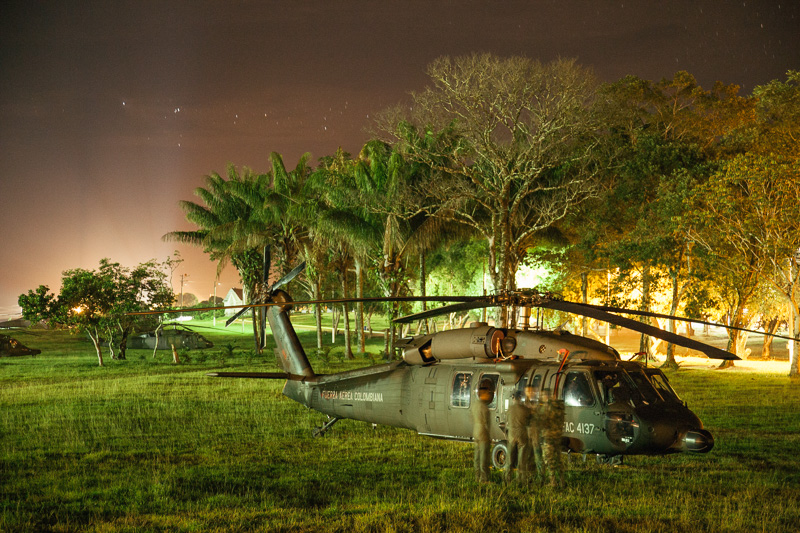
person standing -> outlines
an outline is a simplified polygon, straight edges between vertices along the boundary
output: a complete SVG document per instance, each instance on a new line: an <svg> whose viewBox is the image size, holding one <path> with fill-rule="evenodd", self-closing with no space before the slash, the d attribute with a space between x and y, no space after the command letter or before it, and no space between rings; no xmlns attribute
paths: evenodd
<svg viewBox="0 0 800 533"><path fill-rule="evenodd" d="M530 414L527 429L528 433L529 451L526 458L528 465L528 470L531 475L535 471L538 478L543 478L545 474L541 440L541 430L545 407L543 403L538 401L535 397L535 389L529 386L525 388L526 402L530 410Z"/></svg>
<svg viewBox="0 0 800 533"><path fill-rule="evenodd" d="M524 405L520 394L515 391L508 412L508 452L504 475L506 483L511 483L513 476L513 469L517 468L517 478L522 484L527 484L529 476L529 461L528 456L530 452L528 433L528 424L530 416L530 410Z"/></svg>
<svg viewBox="0 0 800 533"><path fill-rule="evenodd" d="M480 483L489 483L489 469L491 450L489 404L494 400L494 383L489 379L484 379L480 382L477 392L477 398L472 401L470 406L473 422L473 440L475 444L474 453L474 466L476 481Z"/></svg>
<svg viewBox="0 0 800 533"><path fill-rule="evenodd" d="M543 453L549 481L551 486L562 486L564 482L563 464L561 454L563 429L565 416L564 405L563 401L551 396L548 392L544 392L542 400L546 401L542 423L544 436Z"/></svg>

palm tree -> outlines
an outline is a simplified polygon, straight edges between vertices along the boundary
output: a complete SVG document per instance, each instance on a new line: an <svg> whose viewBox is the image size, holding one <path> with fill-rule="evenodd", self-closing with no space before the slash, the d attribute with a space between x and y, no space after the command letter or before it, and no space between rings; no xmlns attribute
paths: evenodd
<svg viewBox="0 0 800 533"><path fill-rule="evenodd" d="M331 240L345 242L352 252L356 274L357 298L363 298L363 266L370 264L375 267L384 297L397 297L408 291L408 282L412 277L410 261L415 254L420 255L433 246L443 237L442 226L443 220L426 216L418 200L411 195L412 185L422 177L422 168L410 165L386 143L374 140L367 143L355 160L350 160L340 150L335 157L325 159L317 171L317 186L321 191L324 207L319 214L318 222L320 230L328 235ZM362 352L363 348L363 306L359 303L356 314ZM399 305L395 303L389 307L389 320L398 317ZM393 331L388 355L393 353Z"/></svg>
<svg viewBox="0 0 800 533"><path fill-rule="evenodd" d="M249 234L256 211L242 197L239 191L246 189L256 191L264 188L267 175L257 175L245 167L241 176L233 165L228 165L226 179L216 173L205 176L206 187L199 187L193 192L201 199L202 203L183 201L179 204L189 221L199 228L193 231L176 231L168 233L161 238L167 241L179 242L202 247L212 260L217 261L217 274L230 262L237 269L249 301L259 291L259 285L264 282L261 274L262 262L260 248L251 242L243 243L236 237ZM261 336L255 320L253 330L256 347L260 345L259 340Z"/></svg>

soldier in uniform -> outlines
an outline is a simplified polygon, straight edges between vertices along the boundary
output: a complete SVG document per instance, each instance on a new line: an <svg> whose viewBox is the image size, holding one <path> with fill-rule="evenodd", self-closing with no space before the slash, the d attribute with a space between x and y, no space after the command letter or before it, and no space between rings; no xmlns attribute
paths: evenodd
<svg viewBox="0 0 800 533"><path fill-rule="evenodd" d="M524 405L520 394L515 392L512 398L512 402L508 410L508 454L505 469L505 483L511 483L514 468L517 467L517 477L521 483L527 484L529 476L529 449L528 424L530 416L530 410Z"/></svg>
<svg viewBox="0 0 800 533"><path fill-rule="evenodd" d="M530 410L530 414L527 431L528 431L529 451L526 458L529 473L536 472L538 478L544 477L544 466L541 441L541 430L544 411L544 404L535 399L535 392L533 387L529 386L525 388L525 394L527 405Z"/></svg>
<svg viewBox="0 0 800 533"><path fill-rule="evenodd" d="M488 406L494 398L494 386L492 380L484 379L480 382L477 392L477 397L472 401L470 406L473 422L473 439L475 444L474 455L474 468L477 483L489 483L489 470L491 450L490 429L489 423L490 417Z"/></svg>
<svg viewBox="0 0 800 533"><path fill-rule="evenodd" d="M544 393L541 401L546 401L542 425L544 436L543 450L544 460L551 486L562 485L564 481L563 466L561 455L562 442L562 436L565 414L563 401L559 400L548 393Z"/></svg>

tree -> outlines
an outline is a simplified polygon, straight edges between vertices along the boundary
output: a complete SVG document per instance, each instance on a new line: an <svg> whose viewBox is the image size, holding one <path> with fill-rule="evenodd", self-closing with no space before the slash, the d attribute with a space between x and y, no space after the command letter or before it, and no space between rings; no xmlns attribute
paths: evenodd
<svg viewBox="0 0 800 533"><path fill-rule="evenodd" d="M592 270L605 270L611 267L636 271L641 284L641 310L650 311L653 289L659 276L668 276L670 283L669 314L675 315L694 278L695 262L692 257L692 244L682 223L685 200L696 186L705 180L714 167L714 160L721 151L719 139L751 116L752 100L737 96L738 86L716 83L711 91L704 90L688 72L680 71L671 78L655 83L632 76L602 87L600 105L609 133L600 146L607 171L603 194L584 209L579 209L567 221L572 234L578 234L577 249L583 259L581 274L586 287L586 274ZM675 367L674 347L669 344L665 366ZM650 352L647 337L643 334L639 351ZM666 328L674 332L676 324L670 319Z"/></svg>
<svg viewBox="0 0 800 533"><path fill-rule="evenodd" d="M198 229L191 231L173 231L163 236L163 240L180 242L202 247L217 264L217 274L230 262L238 271L249 304L263 283L262 241L257 238L261 230L258 211L263 204L269 183L269 175L256 174L247 168L240 174L233 165L228 165L226 179L216 173L205 176L206 187L197 187L193 193L201 199L202 203L183 201L179 204L188 221L196 225ZM253 320L253 333L256 349L260 350L262 334L259 329L261 321Z"/></svg>
<svg viewBox="0 0 800 533"><path fill-rule="evenodd" d="M800 161L785 158L744 153L725 163L722 167L697 194L696 201L701 210L697 214L697 227L693 234L697 241L709 251L719 268L743 280L739 295L740 302L733 316L744 315L744 309L750 302L747 297L756 291L760 282L768 282L789 306L793 317L800 316L798 265L800 244ZM793 362L791 373L797 373L796 361ZM743 322L731 324L743 327L748 326ZM739 334L733 331L732 338L737 339Z"/></svg>
<svg viewBox="0 0 800 533"><path fill-rule="evenodd" d="M167 309L174 299L171 288L166 281L167 275L164 270L167 264L153 261L141 264L131 270L111 262L107 259L101 259L99 270L73 269L63 272L61 289L58 296L50 294L48 287L43 285L20 296L18 301L25 318L33 322L44 321L55 327L64 327L76 333L87 333L94 344L100 366L104 366L101 335L107 333L109 346L113 346L117 331L120 336L119 346L121 358L125 358L125 344L131 331L148 319L126 314L139 311Z"/></svg>
<svg viewBox="0 0 800 533"><path fill-rule="evenodd" d="M357 279L357 298L364 297L361 291L364 265L371 266L376 273L384 297L398 297L410 291L408 283L413 277L413 258L419 256L453 234L443 230L443 220L432 217L421 207L419 195L414 194L414 185L420 181L425 170L406 161L400 153L385 142L373 140L366 143L355 160L342 158L341 154L323 161L317 174L323 207L318 218L318 229L327 234L330 241L347 243L352 257ZM395 302L388 305L389 322L399 314L399 305ZM357 328L363 330L361 305L357 309ZM394 326L393 323L388 355L393 353Z"/></svg>
<svg viewBox="0 0 800 533"><path fill-rule="evenodd" d="M123 268L117 263L110 263L105 260L101 261L100 275L109 277L113 285L113 300L106 321L110 345L118 338L118 359L126 359L127 338L136 329L156 327L159 319L152 315L143 316L129 314L136 312L166 309L170 307L174 301L174 295L166 272L172 265L173 259L168 259L161 264L153 260L138 265L132 269Z"/></svg>
<svg viewBox="0 0 800 533"><path fill-rule="evenodd" d="M488 242L489 250L488 269L495 291L514 290L514 275L536 233L563 217L571 207L593 193L592 150L596 142L597 126L592 108L595 85L593 75L573 61L559 60L545 65L523 57L503 59L490 55L475 55L453 59L445 57L435 60L427 70L433 84L422 92L413 95L414 116L396 122L391 130L401 149L411 161L428 166L436 178L425 183L425 191L432 199L430 211L435 216L467 225Z"/></svg>

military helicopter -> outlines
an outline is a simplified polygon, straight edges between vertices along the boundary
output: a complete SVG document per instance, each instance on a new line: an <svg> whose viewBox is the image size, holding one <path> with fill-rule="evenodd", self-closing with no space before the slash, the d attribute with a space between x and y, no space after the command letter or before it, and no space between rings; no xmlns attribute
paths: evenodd
<svg viewBox="0 0 800 533"><path fill-rule="evenodd" d="M0 333L0 356L20 356L29 355L34 356L40 354L42 350L29 348L14 338Z"/></svg>
<svg viewBox="0 0 800 533"><path fill-rule="evenodd" d="M177 348L200 349L213 347L213 344L202 335L183 325L171 323L160 326L158 331L154 330L131 336L127 341L127 347L134 349L146 349L169 350L174 346Z"/></svg>
<svg viewBox="0 0 800 533"><path fill-rule="evenodd" d="M315 374L288 317L293 304L308 304L316 302L294 302L282 288L302 269L302 265L273 285L260 305L267 307L266 315L276 344L276 359L283 372L210 372L213 377L276 379L285 380L283 395L329 417L326 423L312 431L320 437L342 418L409 429L423 436L469 442L473 439L469 406L476 396L478 385L488 378L495 390L491 408L492 463L499 468L505 464L507 412L512 399L530 385L536 398L543 394L554 395L565 402L565 420L562 442L564 451L596 455L598 462L619 463L625 455L661 455L681 452L706 453L714 447L714 438L671 386L666 376L658 369L622 359L614 348L595 340L565 332L496 327L476 322L469 327L407 338L399 342L403 360L331 374ZM621 312L652 316L662 315L563 301L552 294L532 290L488 297L425 298L456 303L395 320L400 324L454 311L509 304L523 309L538 308L554 309L596 318L702 352L714 359L739 359L734 354L614 313ZM410 301L421 298L348 299L347 301L390 300Z"/></svg>

